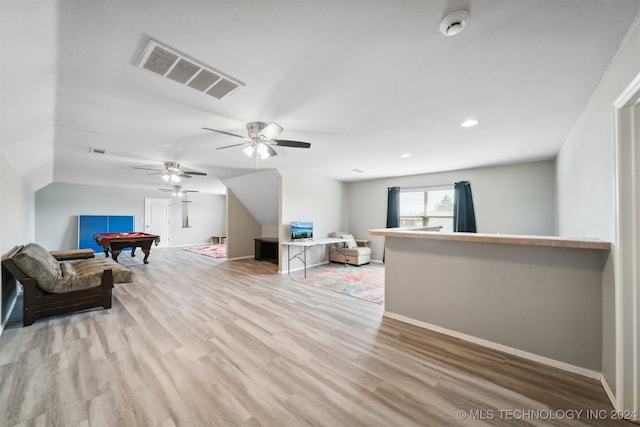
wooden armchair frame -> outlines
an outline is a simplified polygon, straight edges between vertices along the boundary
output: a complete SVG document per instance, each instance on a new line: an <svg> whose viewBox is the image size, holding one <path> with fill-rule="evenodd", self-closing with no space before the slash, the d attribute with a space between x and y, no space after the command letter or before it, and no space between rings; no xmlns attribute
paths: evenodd
<svg viewBox="0 0 640 427"><path fill-rule="evenodd" d="M30 326L38 319L101 306L109 310L112 306L113 273L111 269L103 270L101 286L93 288L63 293L49 293L40 288L36 280L26 275L13 261L13 257L21 251L24 246L17 246L2 257L2 273L4 285L16 280L22 284L24 290L23 317L23 326Z"/></svg>

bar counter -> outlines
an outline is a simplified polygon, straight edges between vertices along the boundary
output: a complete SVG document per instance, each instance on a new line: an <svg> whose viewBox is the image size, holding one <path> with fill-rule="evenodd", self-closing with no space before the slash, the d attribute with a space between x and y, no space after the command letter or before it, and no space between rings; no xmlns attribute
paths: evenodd
<svg viewBox="0 0 640 427"><path fill-rule="evenodd" d="M371 236L385 236L385 316L398 319L572 371L595 377L602 367L602 308L603 270L609 261L610 243L595 239L490 234L429 232L398 228L369 230Z"/></svg>

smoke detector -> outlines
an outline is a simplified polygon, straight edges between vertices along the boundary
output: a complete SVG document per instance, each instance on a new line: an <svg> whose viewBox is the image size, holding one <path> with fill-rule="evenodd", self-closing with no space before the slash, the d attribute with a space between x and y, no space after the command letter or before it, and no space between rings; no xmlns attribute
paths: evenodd
<svg viewBox="0 0 640 427"><path fill-rule="evenodd" d="M453 36L461 32L464 28L466 24L467 20L470 15L468 11L460 10L452 13L446 16L441 22L439 27L441 32L446 36Z"/></svg>

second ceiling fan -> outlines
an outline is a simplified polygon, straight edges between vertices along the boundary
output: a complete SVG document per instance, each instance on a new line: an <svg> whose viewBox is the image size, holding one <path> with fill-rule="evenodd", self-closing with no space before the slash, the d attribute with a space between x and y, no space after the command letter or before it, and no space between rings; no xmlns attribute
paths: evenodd
<svg viewBox="0 0 640 427"><path fill-rule="evenodd" d="M190 178L195 175L198 176L206 176L206 173L191 170L187 170L181 169L180 163L176 162L172 162L166 161L164 164L164 168L141 166L134 166L133 169L144 170L149 170L155 172L148 175L158 174L162 174L162 180L174 183L180 182L182 178Z"/></svg>
<svg viewBox="0 0 640 427"><path fill-rule="evenodd" d="M273 146L285 147L306 148L310 148L311 144L307 142L289 140L275 139L284 129L276 123L255 122L251 122L246 124L248 137L228 132L205 127L201 129L220 133L242 139L244 142L216 148L219 150L233 147L244 146L243 152L248 156L256 155L256 165L259 166L259 160L268 158L278 155Z"/></svg>

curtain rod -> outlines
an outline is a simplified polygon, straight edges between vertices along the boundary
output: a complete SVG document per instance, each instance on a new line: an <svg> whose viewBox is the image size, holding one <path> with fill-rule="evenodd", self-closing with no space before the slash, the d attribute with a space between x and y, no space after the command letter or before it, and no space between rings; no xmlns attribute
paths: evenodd
<svg viewBox="0 0 640 427"><path fill-rule="evenodd" d="M442 188L442 189L451 187L452 190L454 186L454 182L450 184L446 184L428 185L422 186L406 187L400 186L400 191L417 191L425 189L427 190L430 189L435 189Z"/></svg>

